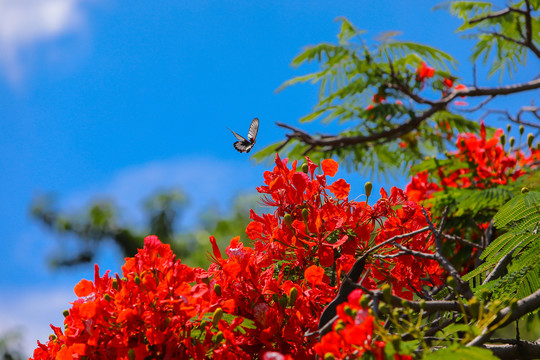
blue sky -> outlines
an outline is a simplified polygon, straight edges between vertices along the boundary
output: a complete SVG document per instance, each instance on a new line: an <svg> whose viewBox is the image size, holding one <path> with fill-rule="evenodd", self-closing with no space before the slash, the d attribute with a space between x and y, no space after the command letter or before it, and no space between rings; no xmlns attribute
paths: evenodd
<svg viewBox="0 0 540 360"><path fill-rule="evenodd" d="M4 231L0 244L0 334L17 329L24 335L21 342L28 356L37 339L44 341L50 332L49 323L61 324L62 312L74 298L73 287L80 278L93 278L93 264L67 270L50 270L46 257L59 247L57 240L28 217L29 205L34 196L51 192L57 195L61 206L66 209L79 209L97 196L113 199L130 215L145 197L160 188L183 187L192 200L191 217L207 204L218 204L224 211L238 193L252 191L261 181L265 166L252 163L246 155L237 153L232 146L234 138L226 126L244 135L255 115L261 120L257 148L282 139L284 133L273 124L276 120L293 124L316 104L317 87L301 85L276 93L276 89L286 80L314 69L308 66L294 70L289 64L305 45L334 40L339 27L336 18L345 15L359 28L368 30L367 40L388 29L403 31L401 38L433 45L456 56L462 65L462 74L472 75L471 65L467 63L470 45L453 34L460 22L443 11L432 12L433 1L239 1L189 1L129 2L94 0L0 0L0 168L2 175L0 197L0 227ZM120 271L121 260L113 248L104 246L97 258L102 270ZM353 185L352 194L362 194L365 178L341 172Z"/></svg>

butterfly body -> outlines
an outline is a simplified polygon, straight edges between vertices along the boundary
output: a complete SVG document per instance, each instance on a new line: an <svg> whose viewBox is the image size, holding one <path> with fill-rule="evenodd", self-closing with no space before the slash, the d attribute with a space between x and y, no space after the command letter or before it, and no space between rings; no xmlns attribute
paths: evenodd
<svg viewBox="0 0 540 360"><path fill-rule="evenodd" d="M237 141L232 145L238 151L242 153L244 152L249 153L253 147L256 141L256 137L258 132L259 122L258 118L254 118L251 123L248 133L247 139L243 137L235 132L229 129L231 131L238 141Z"/></svg>

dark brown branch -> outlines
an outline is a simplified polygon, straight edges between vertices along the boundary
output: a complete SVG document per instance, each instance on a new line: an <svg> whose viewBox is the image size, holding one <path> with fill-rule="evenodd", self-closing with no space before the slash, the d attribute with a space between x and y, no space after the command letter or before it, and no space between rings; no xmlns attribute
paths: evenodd
<svg viewBox="0 0 540 360"><path fill-rule="evenodd" d="M491 96L485 99L477 105L471 108L455 109L460 112L464 112L471 113L476 111L482 108L488 103L495 98L496 95L491 95Z"/></svg>
<svg viewBox="0 0 540 360"><path fill-rule="evenodd" d="M326 147L330 149L340 148L355 145L374 142L381 140L390 141L408 133L415 129L425 120L434 114L438 111L443 109L446 105L445 103L438 103L417 117L412 118L403 124L388 130L368 135L360 135L349 137L339 136L339 135L323 138L316 138L304 131L286 124L279 122L275 122L279 126L293 131L293 134L286 135L287 137L294 138L303 142L311 147Z"/></svg>
<svg viewBox="0 0 540 360"><path fill-rule="evenodd" d="M492 114L501 114L505 115L508 120L518 124L540 129L540 123L533 123L526 121L522 120L521 117L524 113L530 113L534 116L540 120L540 115L538 115L540 108L532 106L523 106L516 117L513 117L508 110L492 109L486 110L480 118L481 121L488 116Z"/></svg>
<svg viewBox="0 0 540 360"><path fill-rule="evenodd" d="M516 39L500 33L491 31L486 31L481 33L486 34L501 38L509 42L511 42L520 45L524 47L528 47L528 44L524 41Z"/></svg>
<svg viewBox="0 0 540 360"><path fill-rule="evenodd" d="M528 48L535 53L536 56L540 58L540 49L539 49L534 45L533 40L532 22L531 11L532 11L531 6L529 0L525 0L525 3L527 7L527 12L526 10L525 15L526 39L525 40Z"/></svg>
<svg viewBox="0 0 540 360"><path fill-rule="evenodd" d="M509 7L505 9L485 15L485 16L474 18L468 21L468 24L473 25L480 22L490 19L492 19L504 16L510 13L515 12L522 14L525 14L525 11L521 9Z"/></svg>
<svg viewBox="0 0 540 360"><path fill-rule="evenodd" d="M501 310L495 319L490 325L491 326L485 328L480 335L476 337L467 344L467 346L482 346L490 337L497 328L501 328L520 318L526 314L540 307L540 290L537 290L536 292L516 302L514 310L509 306Z"/></svg>
<svg viewBox="0 0 540 360"><path fill-rule="evenodd" d="M479 245L467 240L457 236L453 235L446 234L442 234L442 236L446 239L456 241L469 246L476 248L483 249L483 246Z"/></svg>
<svg viewBox="0 0 540 360"><path fill-rule="evenodd" d="M478 87L472 87L462 90L454 91L443 98L433 103L431 107L417 116L411 118L403 124L398 125L393 128L367 135L346 136L334 135L336 136L315 137L302 130L280 122L275 123L279 126L292 131L293 133L287 135L287 139L277 149L282 149L290 140L295 139L304 142L308 147L308 152L318 147L325 148L329 150L362 144L371 143L379 141L387 142L398 138L416 129L424 121L439 111L445 109L448 104L456 98L460 96L478 97L483 96L488 96L507 95L540 88L540 79L535 79L525 83L486 88Z"/></svg>
<svg viewBox="0 0 540 360"><path fill-rule="evenodd" d="M499 260L499 261L491 272L486 278L483 282L482 284L485 284L498 278L503 275L508 265L511 261L513 257L514 252L520 244L518 244L507 254Z"/></svg>
<svg viewBox="0 0 540 360"><path fill-rule="evenodd" d="M442 254L442 242L441 244L442 230L447 217L448 207L444 211L439 230L437 230L431 221L425 209L423 207L422 209L425 217L431 230L435 237L436 252L434 253L435 259L456 281L456 290L461 294L467 299L470 299L474 296L469 286L468 282L464 281L461 277L457 271L453 266Z"/></svg>
<svg viewBox="0 0 540 360"><path fill-rule="evenodd" d="M472 97L481 96L506 95L526 91L532 90L540 88L540 79L534 79L530 81L525 83L508 85L496 87L472 87L462 90L452 92L440 101L448 103L458 96L468 96Z"/></svg>
<svg viewBox="0 0 540 360"><path fill-rule="evenodd" d="M403 253L417 257L435 260L437 259L435 254L427 253L410 249L398 243L393 243L393 245L400 249Z"/></svg>
<svg viewBox="0 0 540 360"><path fill-rule="evenodd" d="M494 355L501 359L540 359L540 343L536 342L526 341L521 341L516 344L498 345L484 345L484 347L491 351Z"/></svg>

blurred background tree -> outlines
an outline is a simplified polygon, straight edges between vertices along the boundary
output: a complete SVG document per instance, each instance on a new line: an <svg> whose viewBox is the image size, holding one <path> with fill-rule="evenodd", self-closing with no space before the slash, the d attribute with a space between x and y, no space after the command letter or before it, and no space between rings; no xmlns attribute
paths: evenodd
<svg viewBox="0 0 540 360"><path fill-rule="evenodd" d="M77 214L63 212L55 207L54 199L50 196L36 199L31 209L34 218L56 234L61 241L61 245L56 254L50 260L52 267L63 267L92 262L97 252L101 250L100 244L106 241L113 241L125 257L132 256L137 253L137 249L142 248L144 238L150 234L157 235L162 242L170 244L174 252L185 263L191 266L207 266L209 261L206 255L211 248L208 237L213 234L221 245L227 244L233 236L240 236L243 243L248 240L244 230L250 219L245 215L256 206L256 199L251 195L241 195L237 197L228 214L224 215L214 207L210 207L200 215L199 224L194 225L189 230L179 231L182 214L189 202L186 196L180 189L158 192L143 202L145 218L143 224L137 224L125 218L113 203L104 201L93 203Z"/></svg>

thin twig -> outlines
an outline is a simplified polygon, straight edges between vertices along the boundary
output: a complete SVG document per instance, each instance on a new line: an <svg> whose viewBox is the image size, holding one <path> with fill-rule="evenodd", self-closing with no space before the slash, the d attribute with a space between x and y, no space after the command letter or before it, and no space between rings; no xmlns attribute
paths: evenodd
<svg viewBox="0 0 540 360"><path fill-rule="evenodd" d="M448 210L448 208L445 209L441 222L440 228L441 229L437 230L431 221L425 209L422 208L425 218L428 223L431 230L435 237L436 252L434 253L436 261L456 280L457 291L461 294L467 299L471 299L473 295L468 283L463 280L457 271L453 266L442 254L442 247L441 238L442 230L446 221L446 217Z"/></svg>
<svg viewBox="0 0 540 360"><path fill-rule="evenodd" d="M469 246L480 249L483 249L483 246L472 242L455 235L446 234L442 234L443 238L450 240L456 241Z"/></svg>

